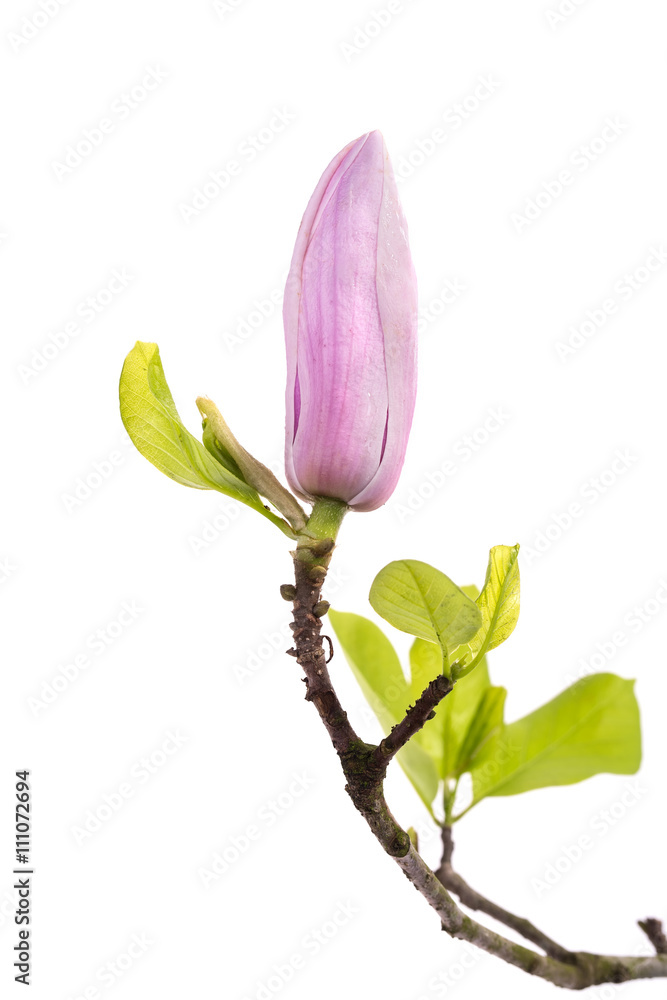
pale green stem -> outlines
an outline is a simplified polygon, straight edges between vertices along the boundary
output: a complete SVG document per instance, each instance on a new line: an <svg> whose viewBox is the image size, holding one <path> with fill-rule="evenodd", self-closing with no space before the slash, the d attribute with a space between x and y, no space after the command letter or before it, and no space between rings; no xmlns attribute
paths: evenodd
<svg viewBox="0 0 667 1000"><path fill-rule="evenodd" d="M447 779L445 779L443 796L444 810L444 823L449 826L452 822L452 815L456 797L459 781L459 777L455 781L454 788L450 791L447 785Z"/></svg>
<svg viewBox="0 0 667 1000"><path fill-rule="evenodd" d="M316 499L309 518L302 533L316 539L331 538L335 541L343 519L349 508L345 502L334 498L322 497Z"/></svg>

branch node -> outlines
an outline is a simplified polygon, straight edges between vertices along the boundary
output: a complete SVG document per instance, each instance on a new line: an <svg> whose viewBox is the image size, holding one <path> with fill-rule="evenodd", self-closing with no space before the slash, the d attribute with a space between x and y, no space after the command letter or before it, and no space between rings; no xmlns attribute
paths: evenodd
<svg viewBox="0 0 667 1000"><path fill-rule="evenodd" d="M656 950L656 954L661 955L667 954L667 937L663 930L662 922L656 918L649 917L643 921L639 919L638 925L644 932Z"/></svg>

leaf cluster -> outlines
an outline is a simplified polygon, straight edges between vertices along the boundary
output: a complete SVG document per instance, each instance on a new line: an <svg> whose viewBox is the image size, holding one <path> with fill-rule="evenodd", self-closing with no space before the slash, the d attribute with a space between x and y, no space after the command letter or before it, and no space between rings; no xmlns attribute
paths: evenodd
<svg viewBox="0 0 667 1000"><path fill-rule="evenodd" d="M498 546L491 550L483 589L460 587L434 567L416 560L395 560L379 572L370 588L370 605L384 620L415 638L409 653L409 680L389 639L373 621L355 614L330 610L330 620L351 668L386 734L398 723L431 680L443 671L454 683L452 692L438 705L433 716L399 753L396 758L434 818L441 788L443 793L444 821L451 824L485 797L512 795L543 787L571 784L603 772L629 774L638 770L641 758L639 713L632 682L605 672L584 677L534 712L508 724L504 716L506 688L491 684L485 654L507 639L515 627L519 613L518 546ZM472 801L456 816L455 802L459 781L465 773L472 778Z"/></svg>

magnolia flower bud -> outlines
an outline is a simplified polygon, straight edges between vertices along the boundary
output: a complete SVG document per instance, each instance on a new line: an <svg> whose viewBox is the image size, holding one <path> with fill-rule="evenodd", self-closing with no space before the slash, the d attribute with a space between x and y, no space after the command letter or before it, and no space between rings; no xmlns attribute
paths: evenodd
<svg viewBox="0 0 667 1000"><path fill-rule="evenodd" d="M305 501L328 496L345 502L353 509L367 511L380 507L392 494L403 466L416 395L417 315L416 279L409 250L406 224L398 198L396 184L382 135L376 130L352 142L333 159L320 180L302 220L287 281L283 310L287 355L286 432L286 474L291 487Z"/></svg>

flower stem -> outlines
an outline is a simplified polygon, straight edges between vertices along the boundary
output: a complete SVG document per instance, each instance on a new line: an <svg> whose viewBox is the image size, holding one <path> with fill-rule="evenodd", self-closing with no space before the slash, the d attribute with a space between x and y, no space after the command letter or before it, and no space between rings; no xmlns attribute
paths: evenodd
<svg viewBox="0 0 667 1000"><path fill-rule="evenodd" d="M335 540L343 519L349 508L345 502L334 498L322 497L316 499L312 511L303 532L318 539L330 538Z"/></svg>

